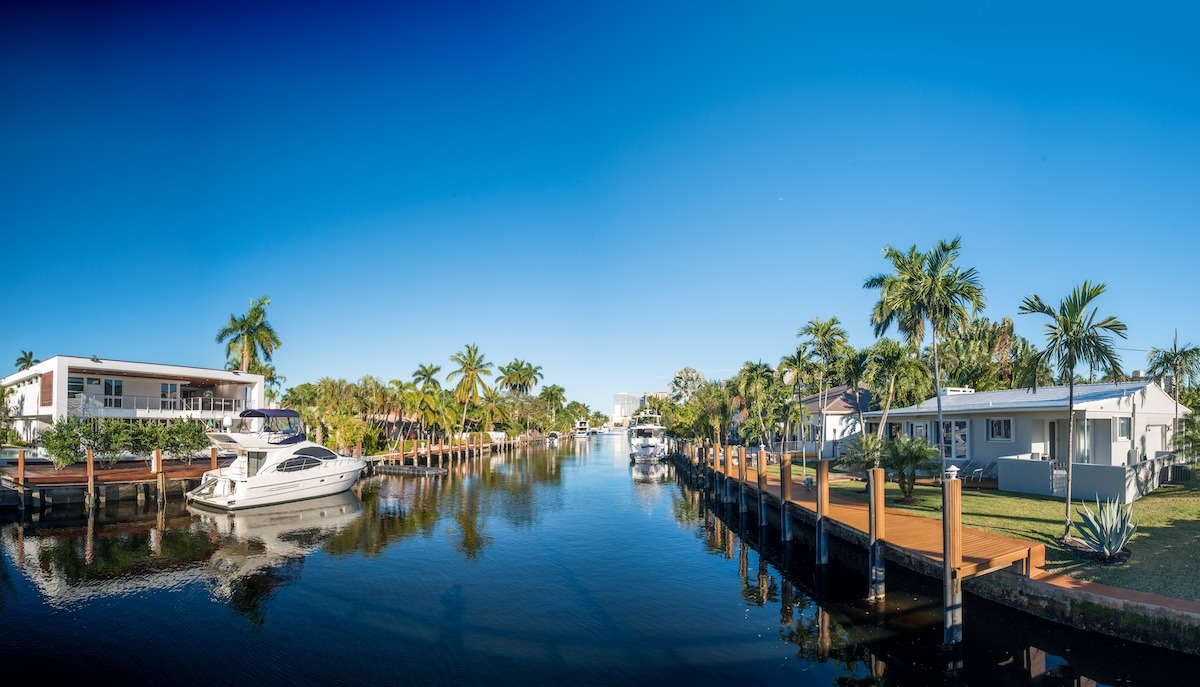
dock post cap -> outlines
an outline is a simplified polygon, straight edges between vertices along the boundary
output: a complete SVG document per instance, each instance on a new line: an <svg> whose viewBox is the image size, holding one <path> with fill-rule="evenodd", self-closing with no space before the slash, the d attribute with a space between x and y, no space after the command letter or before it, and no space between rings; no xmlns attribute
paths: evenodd
<svg viewBox="0 0 1200 687"><path fill-rule="evenodd" d="M952 465L948 467L945 474L947 478L952 480L957 478L957 476L959 469L956 465Z"/></svg>

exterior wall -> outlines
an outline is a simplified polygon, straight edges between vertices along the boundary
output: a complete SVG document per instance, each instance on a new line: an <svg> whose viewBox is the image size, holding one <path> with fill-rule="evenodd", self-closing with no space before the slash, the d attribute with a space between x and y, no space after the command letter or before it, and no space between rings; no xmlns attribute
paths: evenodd
<svg viewBox="0 0 1200 687"><path fill-rule="evenodd" d="M1129 466L1085 465L1074 465L1072 473L1072 499L1093 503L1098 499L1102 502L1109 500L1114 500L1120 503L1131 503L1155 490L1162 484L1167 466L1183 463L1183 459L1164 456L1138 462Z"/></svg>
<svg viewBox="0 0 1200 687"><path fill-rule="evenodd" d="M1052 496L1054 492L1053 487L1053 464L1046 460L1033 460L1028 454L1024 457L1001 458L997 460L998 478L998 483L1004 491L1040 495Z"/></svg>

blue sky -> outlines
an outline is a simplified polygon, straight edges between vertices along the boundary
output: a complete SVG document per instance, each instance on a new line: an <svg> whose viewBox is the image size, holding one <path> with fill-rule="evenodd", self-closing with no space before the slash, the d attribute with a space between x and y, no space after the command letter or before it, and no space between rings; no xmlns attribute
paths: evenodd
<svg viewBox="0 0 1200 687"><path fill-rule="evenodd" d="M284 341L273 360L289 386L324 376L402 378L475 342L489 361L529 360L572 398L608 413L615 393L661 390L677 369L692 365L709 378L728 377L746 360L775 362L796 348L796 331L813 317L839 317L858 348L873 342L865 277L888 269L880 250L962 236L961 264L979 269L991 319L1011 316L1019 333L1041 346L1043 320L1016 312L1031 292L1055 304L1085 278L1109 285L1098 306L1130 326L1121 351L1127 370L1143 367L1148 347L1200 341L1192 292L1200 198L1200 57L1195 10L1181 3L614 2L599 3L8 3L0 12L0 216L8 265L2 289L8 315L0 352L81 355L221 367L216 330L257 296L270 295L269 319Z"/></svg>

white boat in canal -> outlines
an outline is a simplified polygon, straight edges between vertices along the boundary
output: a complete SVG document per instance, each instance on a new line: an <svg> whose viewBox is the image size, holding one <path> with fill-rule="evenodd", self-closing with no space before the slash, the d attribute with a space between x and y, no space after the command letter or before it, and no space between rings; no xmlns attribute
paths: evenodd
<svg viewBox="0 0 1200 687"><path fill-rule="evenodd" d="M589 423L586 419L577 421L574 429L571 434L572 438L580 438L587 439L589 436Z"/></svg>
<svg viewBox="0 0 1200 687"><path fill-rule="evenodd" d="M559 433L556 431L550 431L547 437L547 445L550 447L554 447L558 446L559 440Z"/></svg>
<svg viewBox="0 0 1200 687"><path fill-rule="evenodd" d="M667 452L666 429L661 423L661 416L655 413L643 412L633 417L629 429L630 453L630 459L632 463L647 462L656 462L665 460Z"/></svg>
<svg viewBox="0 0 1200 687"><path fill-rule="evenodd" d="M242 509L326 496L346 491L357 481L366 464L359 458L341 456L305 437L297 411L285 409L255 409L243 411L236 422L227 422L227 431L208 432L209 439L221 450L233 452L235 459L227 466L205 472L199 485L186 494L188 503L226 510Z"/></svg>

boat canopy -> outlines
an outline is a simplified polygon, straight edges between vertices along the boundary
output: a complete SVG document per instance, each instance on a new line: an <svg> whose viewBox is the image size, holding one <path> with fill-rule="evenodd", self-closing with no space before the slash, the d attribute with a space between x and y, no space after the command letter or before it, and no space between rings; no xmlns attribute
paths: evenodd
<svg viewBox="0 0 1200 687"><path fill-rule="evenodd" d="M291 409L282 409L268 408L266 409L248 409L241 412L239 417L248 418L299 418L299 413Z"/></svg>

